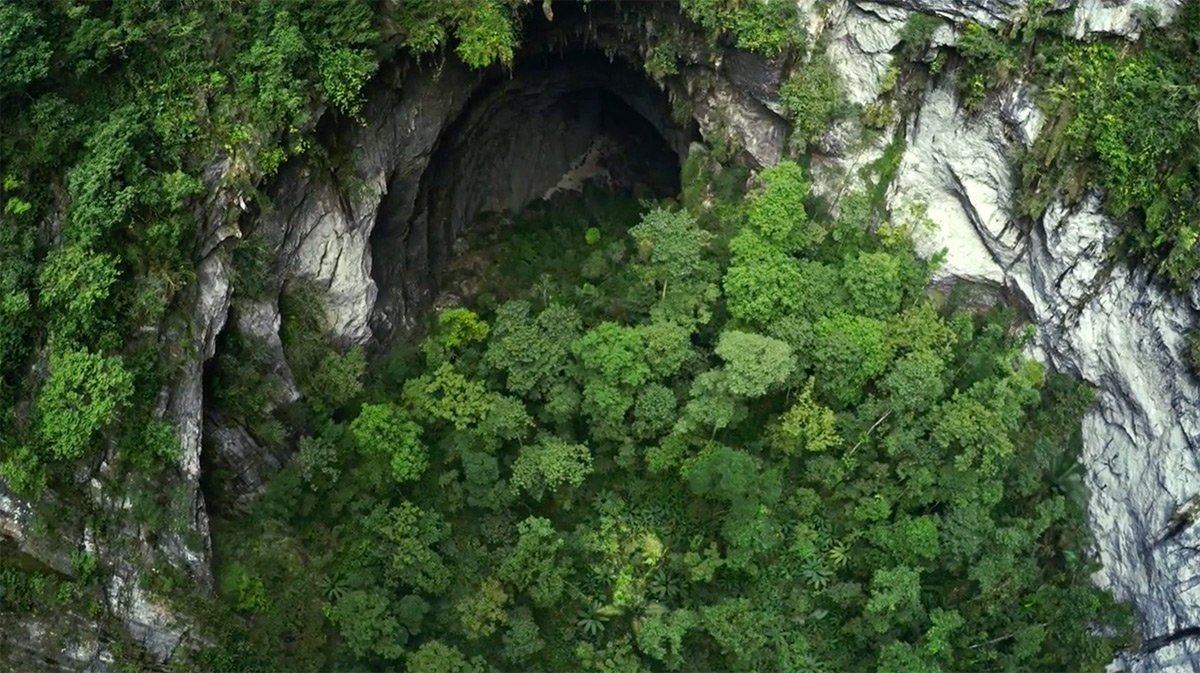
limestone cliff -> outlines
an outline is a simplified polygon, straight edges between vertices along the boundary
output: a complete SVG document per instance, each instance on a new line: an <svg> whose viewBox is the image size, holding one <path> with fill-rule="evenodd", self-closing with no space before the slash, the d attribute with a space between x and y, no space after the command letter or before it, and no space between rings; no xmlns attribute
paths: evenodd
<svg viewBox="0 0 1200 673"><path fill-rule="evenodd" d="M202 449L237 467L238 490L251 495L280 463L240 430L206 413L204 371L223 329L236 329L271 343L286 398L298 395L279 342L279 295L287 284L302 280L321 290L331 326L342 343L372 345L408 332L433 299L438 279L467 223L485 209L518 207L549 191L601 151L627 159L653 135L664 153L683 154L693 139L735 139L749 165L766 166L785 156L787 129L776 94L785 66L730 49L710 51L684 36L680 72L654 83L635 68L671 15L652 12L592 23L565 20L531 31L522 58L542 66L476 73L455 62L393 62L370 85L360 124L325 123L321 130L348 159L355 184L324 166L294 160L267 186L271 206L252 208L236 187L223 183L228 161L213 160L202 210L206 227L197 256L191 329L178 335L188 356L162 402L182 437L181 494L198 547L133 531L141 546L209 584L208 524L199 484ZM886 199L894 212L922 203L935 227L918 240L925 253L947 252L937 283L968 282L989 288L996 298L1017 303L1037 330L1033 355L1096 386L1099 401L1083 420L1083 453L1097 555L1103 566L1095 581L1134 603L1148 646L1115 663L1120 671L1200 671L1199 531L1178 522L1200 493L1200 391L1184 362L1185 335L1200 307L1200 287L1186 297L1161 289L1144 271L1113 260L1106 253L1117 232L1093 194L1076 206L1055 202L1037 222L1021 221L1014 212L1014 150L1032 144L1042 125L1030 86L1018 81L969 114L958 99L953 70L928 82L873 146L850 142L854 130L835 126L820 143L812 162L816 189L835 199L898 133L906 147ZM800 0L812 32L825 35L824 50L839 72L847 99L863 105L876 101L905 20L915 11L943 18L933 44L952 44L967 20L996 27L1024 10L1024 0L904 0L816 3ZM108 603L129 636L165 661L186 635L188 626L143 592L132 563L109 557ZM1171 0L1083 1L1075 8L1074 34L1137 37L1136 7L1151 6L1168 22L1176 5ZM233 301L228 241L251 234L265 239L272 253L271 288L263 300ZM44 626L29 621L24 627L35 656L56 658L65 669L103 670L107 657L101 641L88 635L37 648ZM30 517L28 504L8 496L0 483L0 533L23 545ZM606 120L570 106L583 92L636 112L641 122ZM24 546L21 550L54 566L59 552ZM661 172L645 166L621 174L652 183Z"/></svg>

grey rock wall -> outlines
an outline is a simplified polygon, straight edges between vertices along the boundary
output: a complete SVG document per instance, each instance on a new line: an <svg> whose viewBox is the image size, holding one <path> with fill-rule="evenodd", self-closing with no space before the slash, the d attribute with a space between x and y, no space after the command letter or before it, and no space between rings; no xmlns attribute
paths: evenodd
<svg viewBox="0 0 1200 673"><path fill-rule="evenodd" d="M1128 654L1113 666L1129 671L1200 671L1200 530L1180 523L1200 497L1200 472L1195 449L1200 441L1200 392L1183 362L1184 338L1200 306L1200 290L1185 298L1161 290L1141 271L1112 263L1105 254L1117 230L1093 196L1074 206L1056 203L1032 226L1018 226L1013 213L1013 151L1034 140L1042 125L1029 88L1019 83L972 115L962 110L950 74L922 92L909 111L873 143L858 143L858 129L842 124L829 133L812 163L817 189L833 199L852 187L859 169L880 156L892 131L906 135L906 149L888 199L895 213L923 203L935 227L917 239L923 253L948 252L939 281L985 283L1016 298L1039 330L1033 355L1096 386L1099 400L1082 425L1095 553L1104 565L1095 581L1133 603L1142 617L1148 651ZM273 207L252 216L237 189L224 184L230 161L219 157L210 167L189 326L164 336L185 354L175 380L163 393L162 412L178 429L182 451L175 485L197 548L173 533L151 541L146 531L130 529L122 554L99 552L107 570L106 601L127 634L163 661L188 637L188 626L141 586L142 561L170 563L191 573L202 587L210 585L208 519L199 485L203 439L241 468L242 490L252 494L284 460L264 453L245 432L205 417L204 368L228 322L271 343L286 399L298 395L278 342L278 295L286 284L303 280L323 292L329 323L344 344L370 344L411 327L433 296L438 265L445 262L463 223L487 207L510 207L557 187L596 147L542 133L529 145L552 160L512 181L484 155L529 149L482 140L474 159L465 145L450 166L479 168L482 177L463 192L428 169L448 144L446 132L484 85L510 96L547 96L547 88L504 87L505 73L473 74L451 59L440 65L405 64L387 68L370 89L362 123L330 123L326 130L349 162L338 171L303 159L288 164L269 188ZM738 140L751 164L769 165L784 155L786 129L775 94L783 66L729 50L710 55L699 43L683 40L680 73L662 82L669 100L684 106L703 137ZM848 99L863 106L876 100L902 25L915 10L944 18L934 42L952 45L965 21L998 26L1023 12L1025 0L901 0L818 3L801 0L810 30L827 35L827 54L842 76ZM1147 20L1169 21L1177 0L1081 0L1075 14L1075 35L1109 34L1135 38ZM103 670L111 660L95 624L71 623L81 637L60 646L46 637L54 626L32 620L4 625L6 634L21 634L28 656L52 655L65 669ZM564 26L544 44L584 44L637 63L664 26L662 16L651 11L637 25ZM271 296L260 302L234 302L228 242L242 235L262 236L276 257ZM28 533L31 507L6 493L0 483L0 533L49 565L67 570L59 552L40 548ZM597 81L638 111L678 150L691 136L638 84ZM117 512L129 503L110 502L97 491L96 500ZM447 211L448 202L470 206Z"/></svg>
<svg viewBox="0 0 1200 673"><path fill-rule="evenodd" d="M962 110L951 73L926 88L912 113L898 122L907 144L888 197L894 215L904 213L911 203L924 204L934 228L916 235L923 254L947 253L936 282L966 281L991 286L1023 306L1038 332L1032 355L1095 386L1098 402L1082 421L1083 462L1090 491L1089 518L1096 541L1094 553L1104 566L1093 579L1136 607L1145 640L1142 651L1126 653L1111 668L1130 671L1200 671L1200 531L1189 523L1200 500L1200 392L1184 358L1186 336L1200 309L1200 290L1185 298L1156 286L1145 271L1115 262L1108 253L1119 227L1103 213L1097 194L1072 207L1056 201L1036 223L1020 223L1014 211L1015 151L1032 143L1043 123L1031 90L1020 81L991 100L976 114ZM875 99L888 51L909 10L931 11L954 22L1003 23L1022 9L1020 4L929 3L924 1L887 3L898 11L880 12L874 2L835 6L829 55L852 88L851 99L867 105ZM1135 38L1141 28L1135 4L1084 0L1075 11L1075 35L1112 34ZM881 156L882 145L846 147L832 141L833 153L814 162L819 189L830 195L843 191L847 173ZM1172 17L1175 2L1147 2L1161 22Z"/></svg>

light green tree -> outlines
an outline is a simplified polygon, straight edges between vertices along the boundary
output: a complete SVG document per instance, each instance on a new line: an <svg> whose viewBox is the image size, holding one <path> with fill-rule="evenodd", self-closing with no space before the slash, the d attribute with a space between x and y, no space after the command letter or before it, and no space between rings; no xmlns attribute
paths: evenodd
<svg viewBox="0 0 1200 673"><path fill-rule="evenodd" d="M377 656L387 660L396 660L402 657L409 634L389 611L387 596L381 593L355 590L348 592L325 609L325 614L336 627L349 650L356 656L365 658Z"/></svg>
<svg viewBox="0 0 1200 673"><path fill-rule="evenodd" d="M814 359L817 390L830 395L832 399L843 405L850 405L862 398L865 385L885 370L891 357L891 349L885 334L884 323L867 317L840 314L815 322L812 355Z"/></svg>
<svg viewBox="0 0 1200 673"><path fill-rule="evenodd" d="M487 578L477 588L461 598L454 604L462 630L468 639L476 640L493 634L506 622L507 617L504 609L510 598L504 589L500 581L494 578Z"/></svg>
<svg viewBox="0 0 1200 673"><path fill-rule="evenodd" d="M477 658L469 659L456 647L444 643L439 640L433 640L423 644L416 650L408 655L406 663L406 673L483 673L486 669L483 661Z"/></svg>
<svg viewBox="0 0 1200 673"><path fill-rule="evenodd" d="M530 316L530 303L523 301L510 301L500 307L493 322L492 335L485 356L485 363L506 374L506 387L509 392L532 399L542 399L569 374L572 366L570 350L582 331L579 315L574 309L552 304L535 317Z"/></svg>
<svg viewBox="0 0 1200 673"><path fill-rule="evenodd" d="M391 404L364 404L357 418L350 425L351 433L359 450L364 454L385 457L390 466L393 478L399 482L414 481L420 478L428 466L428 451L421 441L422 427L407 418L401 409Z"/></svg>
<svg viewBox="0 0 1200 673"><path fill-rule="evenodd" d="M545 607L553 605L564 592L570 569L559 556L565 541L553 527L550 521L542 517L528 517L517 525L519 536L516 545L499 566L498 576L518 589L527 592L536 606Z"/></svg>
<svg viewBox="0 0 1200 673"><path fill-rule="evenodd" d="M770 434L771 447L784 455L795 456L804 451L822 452L840 445L842 440L837 431L836 424L836 417L833 411L817 402L813 396L814 381L810 379L797 397L794 403L779 419Z"/></svg>
<svg viewBox="0 0 1200 673"><path fill-rule="evenodd" d="M852 309L857 313L874 318L884 319L898 312L903 298L903 288L899 258L884 252L860 252L857 257L850 260L843 267L842 276Z"/></svg>
<svg viewBox="0 0 1200 673"><path fill-rule="evenodd" d="M513 486L524 491L537 500L542 500L547 491L552 493L563 487L578 487L592 471L592 454L586 445L568 443L557 436L543 435L532 445L522 446L513 465L511 481Z"/></svg>
<svg viewBox="0 0 1200 673"><path fill-rule="evenodd" d="M808 193L809 186L801 167L794 162L783 161L762 171L760 178L764 184L763 188L751 196L748 218L751 228L770 245L781 252L790 253L799 253L811 250L822 242L826 234L824 226L808 218L804 206L804 200Z"/></svg>
<svg viewBox="0 0 1200 673"><path fill-rule="evenodd" d="M50 374L37 399L38 425L40 435L50 456L60 460L70 460L82 457L100 431L112 424L133 395L134 376L127 371L121 358L115 356L107 357L85 350L56 350L50 356Z"/></svg>

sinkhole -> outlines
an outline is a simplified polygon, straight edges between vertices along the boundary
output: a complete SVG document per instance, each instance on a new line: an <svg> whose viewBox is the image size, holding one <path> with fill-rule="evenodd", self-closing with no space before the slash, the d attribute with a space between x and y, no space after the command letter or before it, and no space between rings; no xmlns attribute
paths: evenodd
<svg viewBox="0 0 1200 673"><path fill-rule="evenodd" d="M526 7L520 48L510 64L475 71L457 60L452 49L422 58L402 57L384 65L365 91L361 115L324 114L317 127L318 151L290 160L266 188L272 207L246 214L241 225L247 237L263 241L273 256L265 296L234 298L230 315L207 370L203 465L205 494L212 512L253 497L294 455L294 445L310 423L303 413L304 380L317 363L300 361L288 347L288 296L307 283L317 292L291 304L333 306L330 324L337 346L364 345L376 359L396 345L412 341L449 280L460 281L469 246L465 240L478 222L516 222L531 210L561 210L553 226L572 229L581 241L589 224L591 204L626 206L639 200L677 196L681 162L701 132L685 106L674 105L666 87L643 71L640 35L649 14L678 9L642 6L632 11L609 4L555 3L553 20L543 15L541 7ZM506 272L503 225L492 236L497 243L471 271L476 286ZM551 241L537 247L532 254L553 260L562 250ZM570 209L558 207L578 195Z"/></svg>

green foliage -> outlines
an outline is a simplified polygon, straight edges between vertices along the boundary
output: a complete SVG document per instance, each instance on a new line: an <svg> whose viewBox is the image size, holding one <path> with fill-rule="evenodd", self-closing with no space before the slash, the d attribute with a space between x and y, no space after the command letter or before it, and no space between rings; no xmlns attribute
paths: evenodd
<svg viewBox="0 0 1200 673"><path fill-rule="evenodd" d="M656 280L664 283L672 279L687 279L703 275L711 265L711 261L705 259L704 252L711 238L711 234L698 228L693 218L684 212L674 212L660 208L651 211L630 231L644 257L648 259L647 271L653 274Z"/></svg>
<svg viewBox="0 0 1200 673"><path fill-rule="evenodd" d="M736 318L755 326L766 326L799 309L804 295L804 276L787 253L776 248L751 231L743 231L730 244L732 255L730 267L724 278L724 289L729 312Z"/></svg>
<svg viewBox="0 0 1200 673"><path fill-rule="evenodd" d="M322 52L318 58L318 67L322 90L329 101L341 111L351 116L357 116L364 101L360 93L363 87L377 69L377 63L373 54L366 50L339 47Z"/></svg>
<svg viewBox="0 0 1200 673"><path fill-rule="evenodd" d="M788 410L780 416L778 424L772 431L770 438L772 448L788 456L798 455L803 451L822 452L838 446L842 441L838 434L834 412L816 401L813 396L814 382L810 379L796 400Z"/></svg>
<svg viewBox="0 0 1200 673"><path fill-rule="evenodd" d="M928 49L932 41L933 35L941 24L940 18L932 15L919 13L914 13L908 18L898 34L901 44L901 55L908 60L913 60L923 55Z"/></svg>
<svg viewBox="0 0 1200 673"><path fill-rule="evenodd" d="M677 416L676 410L678 402L674 392L670 389L659 384L649 384L639 391L634 407L634 423L633 430L639 437L653 437L667 430L674 422Z"/></svg>
<svg viewBox="0 0 1200 673"><path fill-rule="evenodd" d="M48 75L52 50L48 40L43 33L44 23L39 14L29 8L6 3L0 6L0 59L5 65L0 74L0 100L9 90L18 90Z"/></svg>
<svg viewBox="0 0 1200 673"><path fill-rule="evenodd" d="M506 373L508 391L537 399L543 397L562 379L570 365L570 349L580 333L581 325L578 313L573 309L555 305L549 306L534 318L530 318L531 305L523 301L511 301L500 307L493 323L493 338L489 343L485 356L488 365Z"/></svg>
<svg viewBox="0 0 1200 673"><path fill-rule="evenodd" d="M691 629L697 625L698 620L696 614L689 610L675 610L668 613L651 613L640 623L636 632L639 650L652 658L662 662L670 670L676 670L683 664L683 640Z"/></svg>
<svg viewBox="0 0 1200 673"><path fill-rule="evenodd" d="M452 355L471 345L485 340L489 332L489 325L481 320L474 312L463 308L450 308L438 311L435 329L422 345L425 356L430 363L440 363L446 360Z"/></svg>
<svg viewBox="0 0 1200 673"><path fill-rule="evenodd" d="M546 607L552 605L558 600L566 586L568 568L560 563L558 557L565 542L554 529L550 520L540 517L528 517L517 525L519 538L510 555L501 562L498 568L499 577L519 589L528 592L535 606Z"/></svg>
<svg viewBox="0 0 1200 673"><path fill-rule="evenodd" d="M894 362L891 370L885 377L881 386L889 395L895 407L900 410L918 411L926 409L943 395L945 388L944 380L946 367L946 362L932 352L921 350L904 355Z"/></svg>
<svg viewBox="0 0 1200 673"><path fill-rule="evenodd" d="M258 236L251 236L238 241L232 250L233 284L235 294L253 300L264 299L270 291L269 282L273 253L266 240Z"/></svg>
<svg viewBox="0 0 1200 673"><path fill-rule="evenodd" d="M588 374L613 385L636 387L646 382L651 377L651 369L647 361L643 337L639 331L610 322L605 322L585 332L571 348Z"/></svg>
<svg viewBox="0 0 1200 673"><path fill-rule="evenodd" d="M803 145L818 141L832 122L842 113L845 103L837 70L824 54L819 53L813 55L808 62L794 66L788 78L779 88L780 100L788 117L792 122L792 135Z"/></svg>
<svg viewBox="0 0 1200 673"><path fill-rule="evenodd" d="M716 266L704 255L711 242L712 234L699 227L694 217L684 211L675 212L659 208L651 211L629 232L634 237L641 262L636 271L639 276L653 287L659 297L655 312L661 319L689 324L706 323L710 317L710 306L716 295Z"/></svg>
<svg viewBox="0 0 1200 673"><path fill-rule="evenodd" d="M678 62L679 58L678 47L675 36L664 36L650 46L644 62L646 73L656 80L661 82L667 77L678 73Z"/></svg>
<svg viewBox="0 0 1200 673"><path fill-rule="evenodd" d="M403 395L405 405L418 420L428 423L440 422L450 424L458 430L463 430L482 421L487 414L493 399L481 382L469 379L462 374L450 363L444 363L431 373L413 379L404 384Z"/></svg>
<svg viewBox="0 0 1200 673"><path fill-rule="evenodd" d="M435 513L424 510L408 501L401 501L398 506L386 509L380 508L371 513L364 524L366 529L379 536L381 542L379 548L385 563L385 574L390 580L404 583L422 591L434 594L442 594L450 586L451 574L440 556L431 547L447 537L449 530L442 517Z"/></svg>
<svg viewBox="0 0 1200 673"><path fill-rule="evenodd" d="M474 660L468 660L457 648L435 640L421 645L417 650L408 656L406 664L406 673L482 673L485 669L481 662Z"/></svg>
<svg viewBox="0 0 1200 673"><path fill-rule="evenodd" d="M351 423L350 429L359 450L366 454L385 457L390 466L393 478L399 482L412 481L420 478L428 466L427 449L421 441L422 427L406 418L399 408L386 404L365 404L358 417Z"/></svg>
<svg viewBox="0 0 1200 673"><path fill-rule="evenodd" d="M1194 372L1200 374L1200 330L1194 327L1188 332L1187 345L1187 349L1185 355L1186 361L1192 368Z"/></svg>
<svg viewBox="0 0 1200 673"><path fill-rule="evenodd" d="M223 583L222 590L231 597L235 610L240 612L263 613L269 609L270 605L262 579L250 573L248 569L239 565L227 572L222 579Z"/></svg>
<svg viewBox="0 0 1200 673"><path fill-rule="evenodd" d="M724 288L729 312L736 318L756 327L766 328L792 315L811 313L811 309L829 297L829 279L819 264L797 264L793 254L811 252L826 240L828 227L808 219L803 202L808 192L808 184L800 167L792 162L782 162L763 173L764 188L752 194L748 217L750 225L734 237L729 246L731 258L724 280Z"/></svg>
<svg viewBox="0 0 1200 673"><path fill-rule="evenodd" d="M813 356L817 383L821 390L827 393L842 406L852 404L861 399L865 385L885 370L893 354L886 338L884 323L868 317L841 313L828 318L823 318L814 324Z"/></svg>
<svg viewBox="0 0 1200 673"><path fill-rule="evenodd" d="M877 619L876 631L886 631L879 626L888 624L884 619L896 619L893 613L907 614L919 607L920 595L920 573L912 568L902 566L894 568L876 570L871 581L870 597L866 605L866 614Z"/></svg>
<svg viewBox="0 0 1200 673"><path fill-rule="evenodd" d="M963 100L968 110L980 110L987 94L1007 83L1019 73L1021 68L1021 58L1018 50L998 33L974 23L967 23L962 32L957 47L965 62L965 71L962 76Z"/></svg>
<svg viewBox="0 0 1200 673"><path fill-rule="evenodd" d="M503 636L503 649L501 653L506 661L518 665L528 661L539 652L545 648L546 642L541 638L539 628L531 613L526 607L509 616L509 627Z"/></svg>
<svg viewBox="0 0 1200 673"><path fill-rule="evenodd" d="M733 394L748 397L759 397L782 385L792 373L795 363L792 351L788 344L770 337L734 330L728 330L721 333L714 352L724 360L728 389Z"/></svg>
<svg viewBox="0 0 1200 673"><path fill-rule="evenodd" d="M275 363L269 347L264 341L233 332L228 334L219 346L213 373L213 394L215 405L225 417L247 429L258 439L269 445L281 445L285 439L285 428L271 413L278 399L280 382L274 369Z"/></svg>
<svg viewBox="0 0 1200 673"><path fill-rule="evenodd" d="M296 461L304 480L312 486L335 483L341 473L337 465L338 454L336 445L326 437L305 437L300 440Z"/></svg>
<svg viewBox="0 0 1200 673"><path fill-rule="evenodd" d="M44 442L48 457L57 460L73 460L82 457L101 431L108 427L117 420L119 411L127 405L133 392L133 379L120 358L102 356L86 350L55 350L50 356L50 375L38 398L37 405L39 434Z"/></svg>
<svg viewBox="0 0 1200 673"><path fill-rule="evenodd" d="M0 105L5 119L0 141L0 438L0 464L8 480L30 493L55 479L39 465L47 455L67 457L83 453L82 444L114 439L120 452L107 490L142 489L140 482L175 458L178 448L158 418L162 386L176 377L183 353L172 343L190 330L187 307L194 303L196 254L215 223L198 221L197 216L223 210L204 200L216 193L252 195L283 162L312 148L318 113L330 107L354 117L364 103L363 88L395 48L428 51L454 33L463 56L480 68L495 60L511 62L516 39L512 3L475 0L379 4L363 0L262 0L174 5L153 0L122 0L98 3L48 3L0 0ZM256 346L234 345L234 358L223 349L216 366L214 396L224 421L241 424L267 445L281 447L290 431L275 417L279 378L271 359ZM365 361L361 352L330 356L323 325L297 350L294 330L284 327L291 362L315 423L324 423L356 397ZM82 350L106 362L127 362L128 378L106 367L96 382L74 387L101 395L95 402L66 403L62 374L52 373L45 387L29 375L39 354ZM260 239L234 244L231 238L237 296L254 300L266 295L271 252ZM113 437L81 436L110 415L126 416ZM72 480L58 480L64 496L74 498Z"/></svg>
<svg viewBox="0 0 1200 673"><path fill-rule="evenodd" d="M423 344L412 344L366 391L358 414L345 404L300 442L299 460L274 480L251 511L216 538L224 591L222 642L243 643L271 670L384 669L404 663L411 670L848 670L910 671L1101 670L1129 639L1128 614L1090 582L1085 494L1077 461L1079 417L1092 401L1086 390L1022 360L1024 341L1005 313L979 315L938 308L925 290L929 268L913 254L909 212L892 221L872 208L870 191L844 199L837 221L803 211L806 182L801 168L784 163L743 199L695 211L655 207L616 223L593 217L564 222L560 200L539 208L542 220L519 219L502 242L485 233L480 244L523 256L493 296L439 314ZM601 274L574 262L600 255ZM595 224L603 250L579 234ZM718 188L707 184L688 188L710 200ZM692 168L694 179L712 180L718 171ZM532 267L538 246L557 252Z"/></svg>
<svg viewBox="0 0 1200 673"><path fill-rule="evenodd" d="M682 0L680 4L686 14L714 37L723 34L731 34L739 48L759 53L765 56L774 56L803 44L805 32L797 6L787 0L766 0L747 2L736 0Z"/></svg>
<svg viewBox="0 0 1200 673"><path fill-rule="evenodd" d="M122 447L125 453L124 457L140 467L149 468L174 464L179 459L180 453L179 440L174 426L165 420L154 419L147 422L138 434L134 435L135 440Z"/></svg>
<svg viewBox="0 0 1200 673"><path fill-rule="evenodd" d="M536 500L541 501L546 491L553 492L563 487L578 488L592 471L592 454L586 446L579 444L570 444L557 437L541 437L534 445L522 446L512 467L512 485L527 493Z"/></svg>
<svg viewBox="0 0 1200 673"><path fill-rule="evenodd" d="M1200 3L1186 2L1170 27L1151 32L1138 49L1110 43L1065 43L1048 52L1051 56L1040 61L1037 73L1046 83L1052 113L1046 134L1041 134L1023 167L1026 210L1037 216L1055 193L1063 192L1070 201L1081 197L1085 187L1102 188L1107 211L1123 222L1120 250L1146 263L1178 287L1187 287L1200 271L1196 222L1200 217L1197 188L1200 162L1195 151L1200 132L1193 118L1200 96L1194 84L1200 74L1200 60L1194 42L1200 31Z"/></svg>
<svg viewBox="0 0 1200 673"><path fill-rule="evenodd" d="M456 51L464 63L474 68L482 68L494 62L511 65L517 43L517 29L507 3L500 0L482 0L463 13L456 28L456 36L459 40Z"/></svg>
<svg viewBox="0 0 1200 673"><path fill-rule="evenodd" d="M459 616L461 628L466 637L473 640L487 637L495 633L506 620L504 607L510 598L500 582L494 578L487 578L478 589L460 599L455 606Z"/></svg>
<svg viewBox="0 0 1200 673"><path fill-rule="evenodd" d="M903 288L901 264L899 259L885 252L862 252L854 259L846 263L843 269L842 276L851 307L858 313L875 318L885 318L898 312L903 296Z"/></svg>
<svg viewBox="0 0 1200 673"><path fill-rule="evenodd" d="M96 253L78 245L58 249L51 253L41 269L39 279L40 303L50 313L52 329L63 337L84 344L91 342L101 333L111 290L119 275L116 258L110 255Z"/></svg>
<svg viewBox="0 0 1200 673"><path fill-rule="evenodd" d="M1088 535L1075 453L1087 394L1019 363L1020 345L1003 321L939 315L927 299L906 224L883 219L881 206L904 146L900 135L862 175L869 191L841 199L836 223L803 208L807 187L801 168L788 163L762 173L762 188L743 201L748 172L691 160L679 211L663 205L644 216L587 195L578 209L543 206L505 232L495 296L442 314L406 374L362 391L366 356L333 348L318 293L288 287L282 333L286 357L309 409L283 424L277 353L246 335L225 335L207 382L217 414L277 449L302 436L297 461L277 476L248 513L214 517L220 600L191 595L178 609L199 611L197 670L592 670L1101 670L1124 643L1127 616L1089 582ZM380 59L454 51L469 66L512 65L524 3L497 0L163 3L152 0L45 3L0 1L0 178L0 477L23 495L78 481L75 460L117 449L103 486L145 503L143 482L178 458L179 447L156 399L180 359L157 333L191 303L202 206L219 156L222 188L251 195L286 161L313 148L318 109L357 116ZM969 25L958 48L971 104L1030 64L1056 106L1025 171L1031 191L1078 197L1086 184L1106 189L1110 211L1128 219L1122 244L1183 286L1195 277L1197 3L1191 2L1171 28L1142 45L1091 44L1025 53L996 32ZM802 43L801 16L792 0L684 0L682 10L715 38L783 60ZM800 141L812 142L843 109L835 69L818 55L794 69L780 96ZM8 554L0 564L0 607L21 615L60 593L51 575L17 568ZM254 238L232 250L238 298L265 297L271 252ZM648 70L662 78L678 67L679 46L666 35L648 53ZM926 50L935 22L916 16L901 31L902 55ZM1044 32L1046 3L1034 3L1022 18L1025 42ZM1097 168L1068 176L1051 169L1066 160ZM125 528L102 519L86 525L100 534Z"/></svg>
<svg viewBox="0 0 1200 673"><path fill-rule="evenodd" d="M346 593L330 606L326 613L330 621L336 626L349 651L359 657L380 657L386 660L397 660L405 654L403 647L408 635L394 616L389 613L388 599L379 593L358 590Z"/></svg>
<svg viewBox="0 0 1200 673"><path fill-rule="evenodd" d="M16 494L32 498L40 496L47 486L47 477L44 465L38 453L28 446L8 447L7 454L0 466L0 477Z"/></svg>
<svg viewBox="0 0 1200 673"><path fill-rule="evenodd" d="M826 234L825 228L818 223L808 220L804 207L804 200L809 190L809 185L800 166L792 162L782 162L763 171L760 176L766 186L752 198L748 215L749 225L771 246L788 253L799 253L811 250L822 242Z"/></svg>
<svg viewBox="0 0 1200 673"><path fill-rule="evenodd" d="M362 390L362 380L366 367L365 353L362 348L355 347L344 354L333 351L328 352L320 359L315 368L306 375L299 377L309 404L321 416L330 416L336 410L345 406L355 399Z"/></svg>
<svg viewBox="0 0 1200 673"><path fill-rule="evenodd" d="M287 362L310 409L321 419L329 418L335 411L351 402L362 389L361 381L366 367L365 356L361 348L353 348L343 354L334 347L322 297L314 287L303 284L286 289L281 302L282 323L280 335Z"/></svg>

